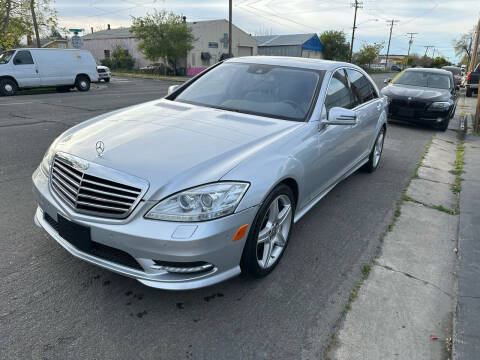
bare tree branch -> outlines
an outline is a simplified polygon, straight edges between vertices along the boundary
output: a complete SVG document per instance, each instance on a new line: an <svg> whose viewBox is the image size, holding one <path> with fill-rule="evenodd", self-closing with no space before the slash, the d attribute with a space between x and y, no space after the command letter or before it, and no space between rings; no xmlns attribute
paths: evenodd
<svg viewBox="0 0 480 360"><path fill-rule="evenodd" d="M5 18L2 26L0 29L0 34L4 33L8 25L10 17L11 6L12 0L6 0L6 9Z"/></svg>

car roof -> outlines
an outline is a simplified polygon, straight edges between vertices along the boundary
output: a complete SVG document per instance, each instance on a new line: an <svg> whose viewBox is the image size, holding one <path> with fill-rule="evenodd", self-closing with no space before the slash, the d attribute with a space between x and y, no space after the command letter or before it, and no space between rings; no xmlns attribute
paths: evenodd
<svg viewBox="0 0 480 360"><path fill-rule="evenodd" d="M452 73L446 70L433 68L409 68L404 71L423 72L427 72L441 74L446 74L448 75Z"/></svg>
<svg viewBox="0 0 480 360"><path fill-rule="evenodd" d="M273 65L294 67L317 70L333 70L339 67L344 67L346 66L361 69L356 65L344 62L325 60L297 57L275 56L249 56L245 57L237 57L226 60L226 62L259 64Z"/></svg>

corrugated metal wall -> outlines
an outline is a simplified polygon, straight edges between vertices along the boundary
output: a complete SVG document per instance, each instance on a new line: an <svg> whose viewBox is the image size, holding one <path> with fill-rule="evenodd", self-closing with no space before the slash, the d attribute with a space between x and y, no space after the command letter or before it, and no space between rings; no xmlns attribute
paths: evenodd
<svg viewBox="0 0 480 360"><path fill-rule="evenodd" d="M291 46L278 46L258 47L258 55L277 56L284 56L301 57L302 55L302 49L301 45L295 45Z"/></svg>

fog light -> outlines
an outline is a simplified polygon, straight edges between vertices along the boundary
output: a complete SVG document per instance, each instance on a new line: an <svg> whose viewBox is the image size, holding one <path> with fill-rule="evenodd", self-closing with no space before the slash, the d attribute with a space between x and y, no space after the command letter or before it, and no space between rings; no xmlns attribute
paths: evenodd
<svg viewBox="0 0 480 360"><path fill-rule="evenodd" d="M439 117L435 120L439 123L442 121L442 118Z"/></svg>

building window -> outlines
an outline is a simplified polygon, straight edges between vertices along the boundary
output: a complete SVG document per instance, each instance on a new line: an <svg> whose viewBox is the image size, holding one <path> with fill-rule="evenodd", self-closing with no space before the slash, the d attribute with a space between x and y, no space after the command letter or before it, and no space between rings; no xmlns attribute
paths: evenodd
<svg viewBox="0 0 480 360"><path fill-rule="evenodd" d="M110 50L104 50L104 57L106 58L110 58Z"/></svg>
<svg viewBox="0 0 480 360"><path fill-rule="evenodd" d="M218 48L218 42L209 42L208 45L209 48Z"/></svg>
<svg viewBox="0 0 480 360"><path fill-rule="evenodd" d="M65 49L66 48L66 44L62 43L59 43L58 46L58 48Z"/></svg>

